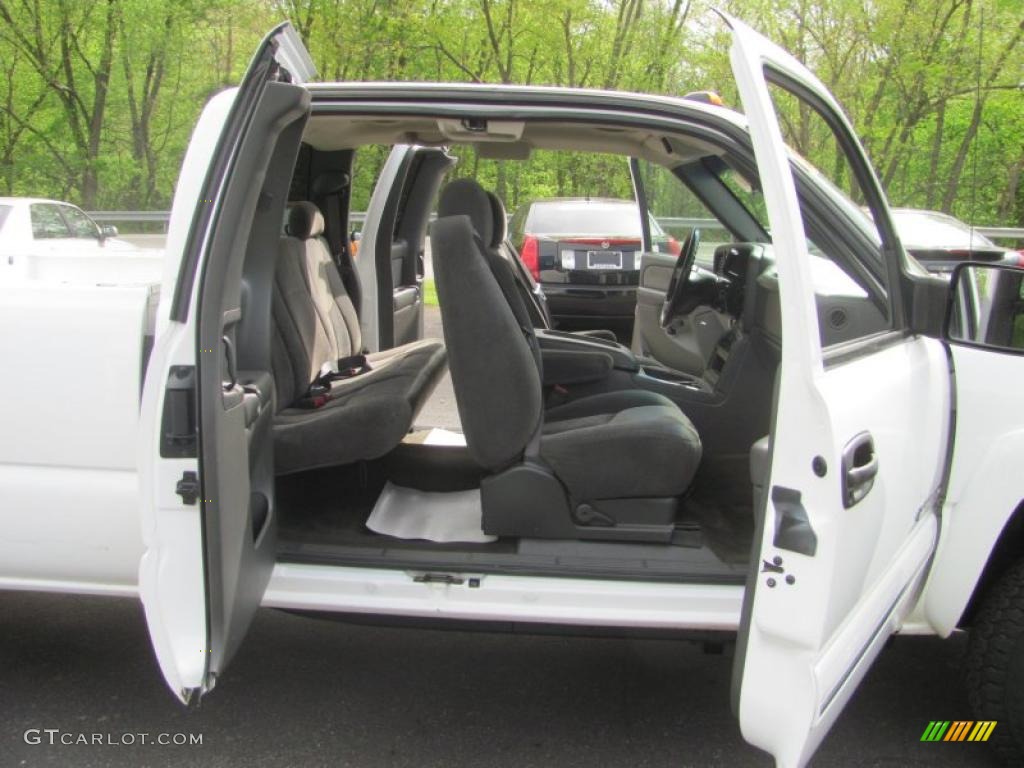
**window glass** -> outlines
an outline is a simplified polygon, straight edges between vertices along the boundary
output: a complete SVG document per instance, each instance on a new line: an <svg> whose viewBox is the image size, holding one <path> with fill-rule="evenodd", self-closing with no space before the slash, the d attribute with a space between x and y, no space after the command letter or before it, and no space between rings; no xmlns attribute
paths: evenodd
<svg viewBox="0 0 1024 768"><path fill-rule="evenodd" d="M846 152L831 127L821 115L807 103L780 86L770 85L771 94L785 141L793 153L792 161L829 193L833 203L852 219L867 226L874 236L876 247L865 250L860 254L863 258L881 260L881 238L869 212L865 212L866 197Z"/></svg>
<svg viewBox="0 0 1024 768"><path fill-rule="evenodd" d="M13 206L5 205L0 205L0 227L2 227L8 216Z"/></svg>
<svg viewBox="0 0 1024 768"><path fill-rule="evenodd" d="M639 161L639 167L649 213L658 226L660 233L652 227L652 249L658 252L667 251L678 254L681 244L695 227L700 230L701 240L696 257L696 262L711 269L715 249L720 245L732 241L731 235L718 219L693 192L668 168L646 161Z"/></svg>
<svg viewBox="0 0 1024 768"><path fill-rule="evenodd" d="M30 215L34 239L70 238L71 234L63 218L60 214L56 206L47 204L32 204L30 208Z"/></svg>
<svg viewBox="0 0 1024 768"><path fill-rule="evenodd" d="M63 215L72 232L74 237L81 238L98 239L99 235L99 231L96 225L85 213L78 209L71 206L61 206L60 211Z"/></svg>
<svg viewBox="0 0 1024 768"><path fill-rule="evenodd" d="M556 234L639 237L639 214L635 206L628 161L624 156L614 154L540 149L531 151L526 159L499 159L482 157L473 146L453 145L449 151L459 160L446 179L472 178L501 199L511 219L510 236L517 248L524 233L538 233L537 226ZM586 212L605 203L611 204L596 217ZM604 221L595 220L606 214Z"/></svg>
<svg viewBox="0 0 1024 768"><path fill-rule="evenodd" d="M562 235L624 237L641 237L641 224L637 207L630 201L568 200L535 203L532 208L527 227L531 234L556 236Z"/></svg>

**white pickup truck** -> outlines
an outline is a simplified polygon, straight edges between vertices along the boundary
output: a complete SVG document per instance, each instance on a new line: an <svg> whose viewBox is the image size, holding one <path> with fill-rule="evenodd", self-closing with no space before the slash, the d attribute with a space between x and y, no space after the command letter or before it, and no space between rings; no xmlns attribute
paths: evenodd
<svg viewBox="0 0 1024 768"><path fill-rule="evenodd" d="M734 18L724 17L732 35L731 61L746 115L695 100L582 90L430 84L312 83L313 66L289 24L275 29L259 49L241 85L212 99L198 122L177 184L160 284L5 280L0 285L0 588L141 597L159 665L172 693L188 704L213 688L260 606L324 612L726 633L736 638L733 704L744 738L788 767L807 762L892 633L971 633L968 679L975 716L1006 759L1020 759L1024 736L1024 485L1018 476L1024 449L1021 269L965 264L948 282L931 277L905 255L893 228L884 194L840 105L803 65ZM533 150L608 153L630 161L641 219L665 183L699 201L735 240L716 249L713 270L692 265L700 235L692 232L678 257L653 250L645 231L633 348L596 333L562 333L552 328L506 238L501 203L466 178L445 186L430 233L446 346L422 339L423 247L437 192L455 164L452 146L470 147L482 162L526 162ZM783 144L773 97L799 98L828 130L870 216ZM357 257L347 232L353 159L367 146L396 146L380 173ZM462 435L421 429L416 414L448 365L458 402ZM624 255L597 242L595 262L613 271ZM540 269L573 268L557 257L540 253Z"/></svg>

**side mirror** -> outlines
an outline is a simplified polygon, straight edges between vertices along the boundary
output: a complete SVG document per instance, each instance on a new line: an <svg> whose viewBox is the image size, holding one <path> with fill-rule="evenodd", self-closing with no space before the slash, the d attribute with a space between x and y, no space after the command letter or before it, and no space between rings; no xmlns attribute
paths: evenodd
<svg viewBox="0 0 1024 768"><path fill-rule="evenodd" d="M1024 269L1006 265L986 264L968 262L958 265L952 273L944 337L952 343L1020 354L1024 354Z"/></svg>
<svg viewBox="0 0 1024 768"><path fill-rule="evenodd" d="M119 233L117 227L112 225L103 225L100 229L100 236L103 240L110 238L117 237Z"/></svg>

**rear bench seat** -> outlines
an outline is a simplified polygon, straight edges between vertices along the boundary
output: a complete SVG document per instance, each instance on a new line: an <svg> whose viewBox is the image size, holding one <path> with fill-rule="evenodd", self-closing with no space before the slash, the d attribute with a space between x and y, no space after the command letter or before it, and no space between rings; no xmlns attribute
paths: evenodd
<svg viewBox="0 0 1024 768"><path fill-rule="evenodd" d="M285 237L281 240L273 301L272 364L278 400L273 428L276 472L281 474L381 457L398 445L413 425L415 417L446 368L446 352L440 340L424 340L365 356L370 370L330 382L326 403L313 408L306 395L325 369L336 367L338 361L361 353L362 345L358 316L324 240L324 219L314 204L305 202L290 205Z"/></svg>

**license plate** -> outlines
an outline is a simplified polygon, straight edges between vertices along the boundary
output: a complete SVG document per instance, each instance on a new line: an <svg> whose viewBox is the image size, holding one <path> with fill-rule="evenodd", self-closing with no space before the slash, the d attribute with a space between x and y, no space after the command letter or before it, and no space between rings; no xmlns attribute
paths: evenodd
<svg viewBox="0 0 1024 768"><path fill-rule="evenodd" d="M587 266L591 269L622 269L623 256L622 251L598 250L587 251Z"/></svg>

